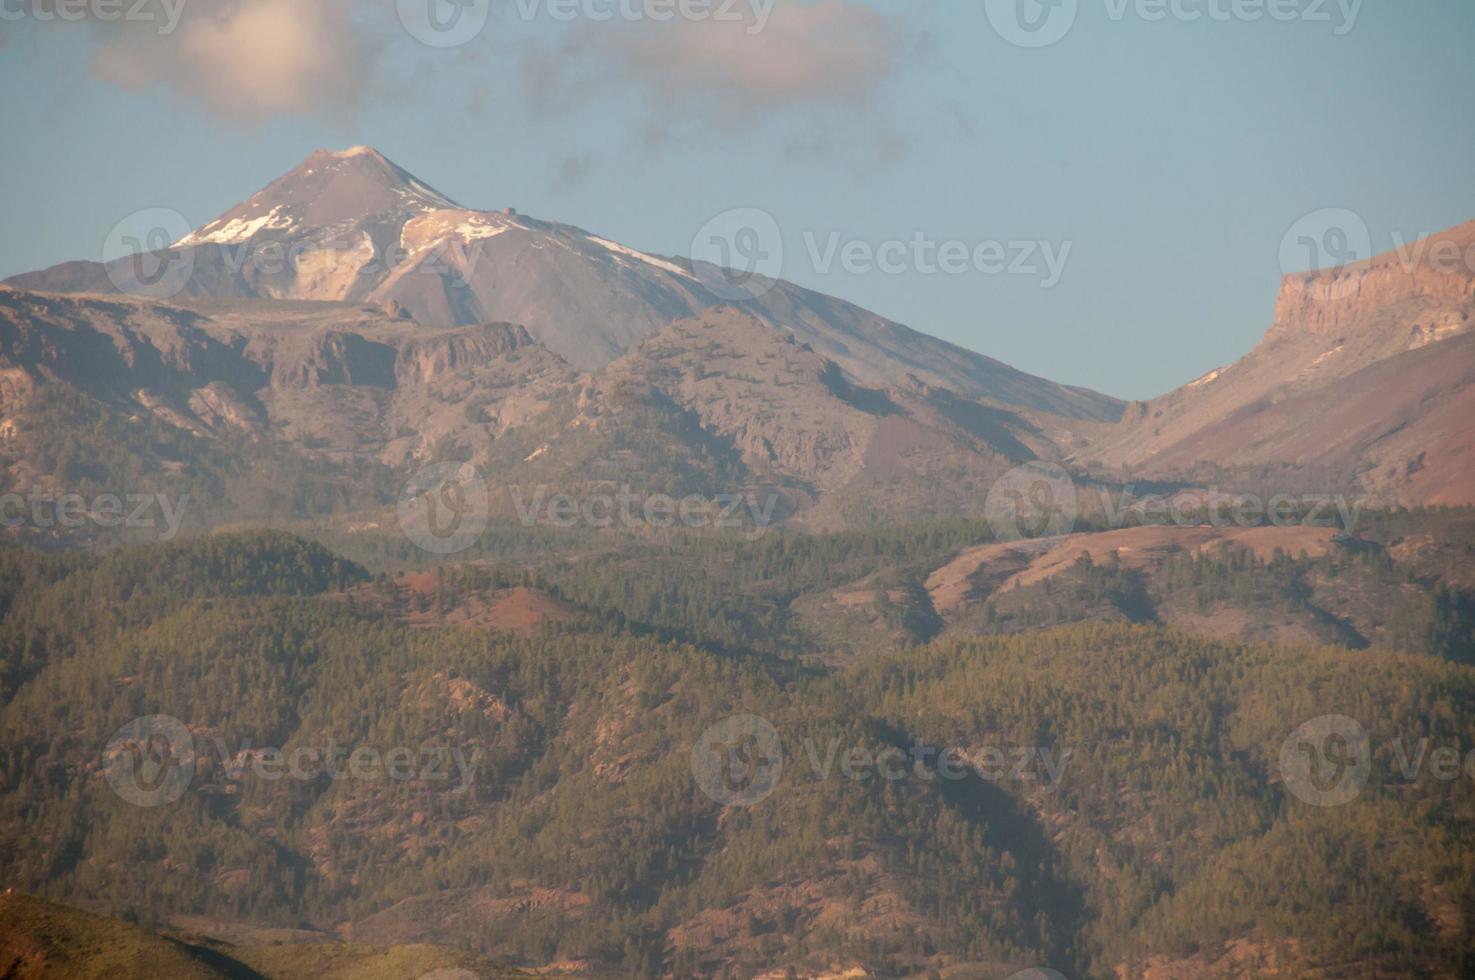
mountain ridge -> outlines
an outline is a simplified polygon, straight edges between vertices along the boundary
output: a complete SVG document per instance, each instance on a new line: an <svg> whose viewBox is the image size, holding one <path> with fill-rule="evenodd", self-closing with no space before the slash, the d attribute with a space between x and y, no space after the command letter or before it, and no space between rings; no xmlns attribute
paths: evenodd
<svg viewBox="0 0 1475 980"><path fill-rule="evenodd" d="M678 481L778 481L820 527L896 514L899 496L876 497L877 475L935 485L944 474L964 488L946 500L924 492L913 503L953 510L955 497L978 498L1003 467L1036 460L1069 463L1095 482L1144 478L1174 485L1359 493L1397 504L1475 502L1475 437L1465 420L1475 408L1475 260L1475 221L1353 265L1283 278L1274 323L1246 357L1149 402L1131 403L1022 372L834 298L776 279L752 299L724 300L707 289L699 264L638 251L580 228L516 213L466 209L369 147L317 151L258 193L175 242L191 273L172 300L121 302L113 264L69 263L7 280L5 357L10 379L5 424L13 429L34 385L52 379L98 390L117 409L217 441L232 432L326 459L398 467L426 461L451 448L517 479L622 479L637 466L622 442L632 437L661 458L654 468ZM128 365L88 381L88 365L105 363L107 345L130 351ZM754 367L795 357L809 365L793 379ZM293 256L284 268L267 269L250 260L265 253ZM721 354L714 381L696 343ZM75 365L36 359L47 351L71 350ZM80 297L74 315L52 316L65 295ZM201 384L190 383L191 357L202 367ZM834 511L849 494L848 518Z"/></svg>
<svg viewBox="0 0 1475 980"><path fill-rule="evenodd" d="M1245 357L1155 399L1130 404L1118 424L1093 429L1093 446L1073 457L1077 462L1148 477L1204 480L1238 476L1286 482L1289 469L1321 472L1325 491L1352 488L1399 504L1475 502L1475 435L1467 420L1475 416L1475 221L1353 265L1284 277L1276 302L1276 320Z"/></svg>
<svg viewBox="0 0 1475 980"><path fill-rule="evenodd" d="M600 369L663 326L728 301L710 291L692 262L643 253L572 225L538 220L515 212L465 209L368 147L345 151L319 150L249 199L175 242L175 249L187 249L190 273L179 294L195 299L293 299L378 304L435 327L491 322L518 322L563 359L583 370ZM1124 403L1100 393L1039 378L831 297L779 280L743 306L817 346L859 381L889 385L911 372L969 398L987 398L1080 420L1115 420ZM8 285L47 292L118 292L114 279L127 277L121 261L70 263L9 278Z"/></svg>

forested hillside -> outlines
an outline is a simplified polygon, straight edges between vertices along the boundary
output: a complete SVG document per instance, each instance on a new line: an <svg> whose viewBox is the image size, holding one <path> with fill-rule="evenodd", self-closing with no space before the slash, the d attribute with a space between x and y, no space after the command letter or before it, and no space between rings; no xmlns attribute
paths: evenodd
<svg viewBox="0 0 1475 980"><path fill-rule="evenodd" d="M429 943L467 948L512 964L636 976L749 975L857 967L885 977L974 965L986 977L1038 965L1085 977L1262 962L1303 976L1468 976L1475 939L1475 780L1435 752L1475 749L1475 669L1432 651L1224 642L1154 625L1082 624L1012 636L954 635L878 648L840 663L805 652L791 599L870 575L918 575L976 540L976 527L942 525L923 531L667 544L664 577L636 553L579 562L545 552L395 579L287 535L257 532L85 556L2 552L6 686L0 717L0 875L14 888L163 925L179 920L316 930L371 944ZM1284 753L1300 726L1327 715L1351 717L1367 733L1366 787L1335 807L1307 802ZM714 795L693 761L710 728L736 716L772 726L780 771L755 800ZM143 789L117 782L122 731L169 765ZM514 593L547 614L515 622L487 614Z"/></svg>

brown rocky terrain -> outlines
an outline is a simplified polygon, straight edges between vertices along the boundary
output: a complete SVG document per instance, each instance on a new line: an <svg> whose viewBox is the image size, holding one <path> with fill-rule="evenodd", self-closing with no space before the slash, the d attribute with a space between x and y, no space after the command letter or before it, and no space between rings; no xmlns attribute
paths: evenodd
<svg viewBox="0 0 1475 980"><path fill-rule="evenodd" d="M868 386L791 331L744 308L723 305L666 326L599 372L578 372L518 325L496 323L430 329L379 305L289 301L192 300L168 303L132 297L43 293L0 287L0 402L7 460L15 473L47 479L38 440L50 412L36 397L47 387L84 394L121 422L156 424L230 454L246 443L332 466L371 465L401 470L449 455L481 466L498 486L519 485L531 496L538 488L619 487L670 470L673 490L713 494L766 486L781 496L780 518L803 510L811 527L830 527L880 514L902 517L979 512L993 478L1022 459L1058 459L1072 439L1074 421L988 399L969 399L908 374L886 389ZM511 515L514 502L498 496L493 507Z"/></svg>
<svg viewBox="0 0 1475 980"><path fill-rule="evenodd" d="M386 314L380 307L314 303L174 305L127 297L45 294L0 288L0 359L5 371L0 403L8 432L24 432L23 416L39 385L60 384L82 391L124 417L149 417L207 440L242 436L336 457L358 457L398 465L423 456L440 438L493 434L537 414L576 373L534 341L523 328L501 323L433 330Z"/></svg>
<svg viewBox="0 0 1475 980"><path fill-rule="evenodd" d="M491 322L519 323L550 350L581 370L598 370L665 325L724 302L708 289L689 261L650 255L569 225L502 211L467 210L368 147L338 151L318 150L288 174L160 253L165 268L182 269L179 296L220 299L287 299L382 304L432 327L468 326ZM1122 403L1105 395L1047 381L867 312L851 304L780 281L743 305L752 315L789 330L866 384L892 384L910 373L970 398L984 397L1076 419L1116 419ZM74 262L10 278L9 284L33 290L108 293L132 282L126 257L109 263Z"/></svg>
<svg viewBox="0 0 1475 980"><path fill-rule="evenodd" d="M979 513L990 482L1017 460L1059 457L1051 439L1066 421L984 400L969 401L910 376L887 388L866 387L809 344L739 307L721 307L668 326L602 372L597 385L605 403L617 403L617 392L635 387L655 389L693 414L704 430L731 444L747 470L760 478L793 480L822 505L805 516L811 526L833 526L858 517L863 510L921 517L930 512Z"/></svg>
<svg viewBox="0 0 1475 980"><path fill-rule="evenodd" d="M1068 571L1085 555L1098 564L1105 564L1114 554L1124 569L1152 571L1173 555L1206 555L1222 549L1245 550L1268 562L1277 550L1289 556L1324 556L1336 548L1341 532L1329 527L1229 527L1161 525L1136 527L1093 534L1078 534L986 545L966 550L954 560L932 572L925 584L937 612L947 615L969 602L992 593L1034 585Z"/></svg>
<svg viewBox="0 0 1475 980"><path fill-rule="evenodd" d="M728 304L709 292L689 262L646 254L568 225L462 207L373 151L320 151L237 207L182 238L168 251L192 270L175 299L159 302L117 295L117 264L73 263L13 278L1 297L0 429L17 473L42 475L23 450L22 411L40 383L68 384L123 413L209 440L250 439L335 462L401 467L450 454L493 469L508 483L620 485L632 473L659 472L682 491L778 486L788 514L805 510L811 527L973 512L997 474L1024 460L1063 461L1104 478L1290 492L1356 492L1382 504L1463 503L1475 500L1475 334L1475 222L1347 268L1286 277L1271 330L1244 359L1123 414L1114 399L1035 378L834 299L779 281L757 298Z"/></svg>
<svg viewBox="0 0 1475 980"><path fill-rule="evenodd" d="M1353 266L1287 277L1282 284L1274 326L1246 357L1157 399L1131 405L1118 425L1102 428L1095 444L1077 456L1079 462L1127 469L1135 476L1206 480L1224 476L1282 483L1288 491L1357 489L1389 504L1454 504L1475 501L1475 370L1475 225L1475 221Z"/></svg>

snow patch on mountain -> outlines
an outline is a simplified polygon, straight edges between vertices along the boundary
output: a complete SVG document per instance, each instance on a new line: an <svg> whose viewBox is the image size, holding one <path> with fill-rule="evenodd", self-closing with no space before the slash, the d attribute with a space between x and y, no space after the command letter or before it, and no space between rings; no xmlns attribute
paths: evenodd
<svg viewBox="0 0 1475 980"><path fill-rule="evenodd" d="M695 281L695 277L685 269L675 264L613 242L589 234L588 240L611 252L623 257L640 261L663 270Z"/></svg>
<svg viewBox="0 0 1475 980"><path fill-rule="evenodd" d="M188 235L176 242L176 246L196 245L209 243L220 244L230 244L248 241L263 230L291 230L296 222L283 207L278 206L255 218L235 218L228 221L219 219Z"/></svg>

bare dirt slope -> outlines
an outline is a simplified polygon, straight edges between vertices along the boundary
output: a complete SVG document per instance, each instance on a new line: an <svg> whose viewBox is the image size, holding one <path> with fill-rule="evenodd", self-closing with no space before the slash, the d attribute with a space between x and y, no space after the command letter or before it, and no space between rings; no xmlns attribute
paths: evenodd
<svg viewBox="0 0 1475 980"><path fill-rule="evenodd" d="M1275 323L1248 356L1155 400L1130 405L1120 424L1102 429L1096 444L1077 459L1146 476L1201 478L1215 471L1269 474L1294 469L1330 484L1355 487L1393 504L1468 503L1475 498L1475 337L1475 226L1475 221L1362 263L1335 270L1287 277L1282 284Z"/></svg>

